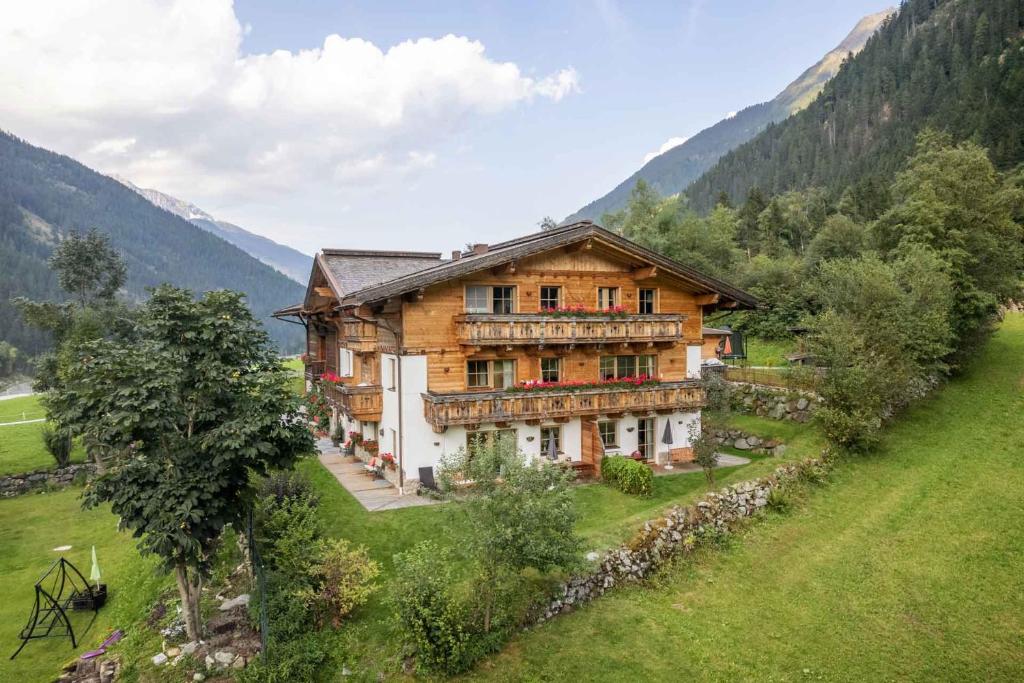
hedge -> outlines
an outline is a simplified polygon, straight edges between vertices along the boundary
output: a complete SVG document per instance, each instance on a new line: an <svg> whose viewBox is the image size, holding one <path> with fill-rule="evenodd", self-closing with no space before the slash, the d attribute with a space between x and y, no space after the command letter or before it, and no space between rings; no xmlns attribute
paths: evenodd
<svg viewBox="0 0 1024 683"><path fill-rule="evenodd" d="M653 471L645 464L637 460L621 456L605 456L601 462L601 476L606 483L617 488L627 494L640 495L651 495L653 488Z"/></svg>

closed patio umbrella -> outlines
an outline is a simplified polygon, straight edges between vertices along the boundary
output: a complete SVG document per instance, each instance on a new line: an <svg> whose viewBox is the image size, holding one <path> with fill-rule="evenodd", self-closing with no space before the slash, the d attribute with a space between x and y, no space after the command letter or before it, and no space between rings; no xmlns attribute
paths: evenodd
<svg viewBox="0 0 1024 683"><path fill-rule="evenodd" d="M724 345L722 355L727 356L732 354L731 335L726 335L724 341Z"/></svg>
<svg viewBox="0 0 1024 683"><path fill-rule="evenodd" d="M549 445L547 455L551 461L558 461L558 456L556 440L553 437L549 439Z"/></svg>
<svg viewBox="0 0 1024 683"><path fill-rule="evenodd" d="M665 444L671 448L673 441L673 436L671 428L671 419L667 419L665 425L665 429L661 440L663 444ZM668 461L664 469L672 469L673 467L671 461L671 452L669 452Z"/></svg>
<svg viewBox="0 0 1024 683"><path fill-rule="evenodd" d="M99 582L101 578L101 574L97 559L97 556L94 544L92 547L91 554L92 564L90 576L89 578L96 583L97 589L99 586Z"/></svg>

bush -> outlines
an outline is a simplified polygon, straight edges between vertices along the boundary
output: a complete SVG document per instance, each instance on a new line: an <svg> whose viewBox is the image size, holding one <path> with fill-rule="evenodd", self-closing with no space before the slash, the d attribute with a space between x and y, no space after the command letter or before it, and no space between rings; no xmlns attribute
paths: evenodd
<svg viewBox="0 0 1024 683"><path fill-rule="evenodd" d="M637 495L650 495L653 490L653 471L645 464L639 461L620 456L607 456L602 459L601 466L601 475L605 482L628 494Z"/></svg>
<svg viewBox="0 0 1024 683"><path fill-rule="evenodd" d="M469 612L457 591L450 553L429 541L424 541L404 553L395 556L396 574L391 600L403 627L403 631L414 649L419 666L428 671L452 675L467 670L475 660L472 646L475 629L468 623Z"/></svg>
<svg viewBox="0 0 1024 683"><path fill-rule="evenodd" d="M236 680L242 683L291 683L295 681L313 681L321 678L320 672L329 667L335 655L335 647L326 633L307 632L296 638L268 644L269 656L265 654L237 674Z"/></svg>
<svg viewBox="0 0 1024 683"><path fill-rule="evenodd" d="M308 501L315 506L319 501L308 478L300 474L289 471L284 471L271 474L264 479L259 490L260 499L271 497L278 505L286 499L300 499Z"/></svg>
<svg viewBox="0 0 1024 683"><path fill-rule="evenodd" d="M65 468L70 462L70 458L72 446L72 442L70 434L64 429L55 428L47 424L42 428L42 438L46 449L54 459L58 468Z"/></svg>
<svg viewBox="0 0 1024 683"><path fill-rule="evenodd" d="M309 568L308 575L314 586L306 593L317 617L318 624L328 620L335 628L340 626L342 619L356 607L364 603L375 588L372 583L380 572L378 564L370 559L364 547L352 548L347 540L339 539L321 540L313 554L315 559Z"/></svg>

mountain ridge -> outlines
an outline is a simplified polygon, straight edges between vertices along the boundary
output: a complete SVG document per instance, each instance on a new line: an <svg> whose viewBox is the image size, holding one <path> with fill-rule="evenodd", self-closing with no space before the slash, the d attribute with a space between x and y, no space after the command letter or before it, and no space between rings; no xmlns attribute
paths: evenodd
<svg viewBox="0 0 1024 683"><path fill-rule="evenodd" d="M868 39L895 10L889 8L861 18L841 42L800 75L771 100L751 105L699 132L681 144L653 158L609 192L565 218L563 222L585 219L600 220L603 215L624 208L637 181L643 179L659 194L665 196L679 193L711 167L729 151L751 139L771 124L782 120L804 107L817 96L828 80L835 75L846 56L862 49Z"/></svg>
<svg viewBox="0 0 1024 683"><path fill-rule="evenodd" d="M156 206L188 221L210 232L242 249L242 250L302 285L307 283L313 260L310 256L295 249L254 233L234 224L220 220L194 204L152 188L143 188L120 176L112 175L111 177L138 193Z"/></svg>

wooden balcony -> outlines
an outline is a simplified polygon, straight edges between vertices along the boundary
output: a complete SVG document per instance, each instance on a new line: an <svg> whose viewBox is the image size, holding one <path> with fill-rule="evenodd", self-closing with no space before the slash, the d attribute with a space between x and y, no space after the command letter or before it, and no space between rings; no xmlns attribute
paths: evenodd
<svg viewBox="0 0 1024 683"><path fill-rule="evenodd" d="M373 352L377 350L377 329L376 324L353 318L345 318L340 322L339 339L345 347L357 352Z"/></svg>
<svg viewBox="0 0 1024 683"><path fill-rule="evenodd" d="M476 346L503 345L562 345L645 342L677 342L683 338L683 323L688 316L681 314L633 315L620 318L584 315L569 317L538 314L463 314L456 317L457 334L460 344Z"/></svg>
<svg viewBox="0 0 1024 683"><path fill-rule="evenodd" d="M382 406L382 387L378 385L347 385L324 382L324 394L334 405L351 418L363 422L377 422L381 420Z"/></svg>
<svg viewBox="0 0 1024 683"><path fill-rule="evenodd" d="M305 379L311 381L317 381L326 369L326 361L321 361L307 360L305 363Z"/></svg>
<svg viewBox="0 0 1024 683"><path fill-rule="evenodd" d="M663 382L652 386L608 389L590 389L581 391L489 392L468 392L447 394L423 393L425 418L437 432L443 432L447 426L496 422L570 418L621 413L646 414L652 412L667 412L700 408L705 404L705 390L698 379L674 382Z"/></svg>

